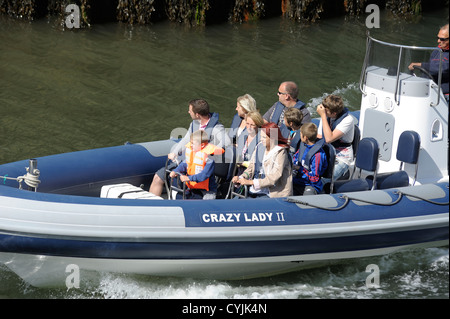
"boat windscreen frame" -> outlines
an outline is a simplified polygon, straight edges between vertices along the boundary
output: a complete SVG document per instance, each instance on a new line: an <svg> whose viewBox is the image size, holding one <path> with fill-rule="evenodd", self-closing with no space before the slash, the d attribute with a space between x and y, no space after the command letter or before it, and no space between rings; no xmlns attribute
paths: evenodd
<svg viewBox="0 0 450 319"><path fill-rule="evenodd" d="M360 90L365 97L367 94L364 90L363 86L365 85L367 72L366 71L368 63L369 57L372 47L372 43L375 42L386 46L399 48L397 69L396 80L396 86L394 98L397 105L399 105L399 100L398 98L399 94L398 90L399 86L400 68L402 60L403 54L404 49L414 50L433 51L438 49L435 47L426 47L410 46L390 43L373 38L367 30L366 37L367 35L366 44L366 51L364 61L360 78ZM437 100L436 103L431 102L430 106L436 106L440 103L441 90L442 68L442 64L443 52L444 51L440 50L440 64L439 62L438 88Z"/></svg>

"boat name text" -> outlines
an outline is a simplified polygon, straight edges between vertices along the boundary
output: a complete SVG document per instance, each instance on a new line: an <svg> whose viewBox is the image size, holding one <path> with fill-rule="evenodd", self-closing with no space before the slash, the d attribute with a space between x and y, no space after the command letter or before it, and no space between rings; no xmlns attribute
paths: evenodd
<svg viewBox="0 0 450 319"><path fill-rule="evenodd" d="M282 212L262 212L258 213L206 213L202 214L202 221L205 223L238 223L243 222L247 223L256 222L285 222L284 213Z"/></svg>

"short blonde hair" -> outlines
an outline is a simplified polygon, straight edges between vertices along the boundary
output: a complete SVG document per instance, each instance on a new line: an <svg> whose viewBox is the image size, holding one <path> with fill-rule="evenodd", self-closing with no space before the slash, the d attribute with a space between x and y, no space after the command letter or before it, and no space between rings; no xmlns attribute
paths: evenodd
<svg viewBox="0 0 450 319"><path fill-rule="evenodd" d="M245 119L250 118L254 121L255 125L259 128L264 124L264 120L260 113L257 111L251 111L253 112L248 112L245 117Z"/></svg>
<svg viewBox="0 0 450 319"><path fill-rule="evenodd" d="M317 126L312 122L308 122L310 123L306 123L301 126L300 131L303 136L307 137L310 142L315 142L317 138L318 130Z"/></svg>
<svg viewBox="0 0 450 319"><path fill-rule="evenodd" d="M207 133L203 130L198 130L194 132L193 132L190 137L190 142L193 143L194 141L202 143L207 143L209 142L209 138Z"/></svg>

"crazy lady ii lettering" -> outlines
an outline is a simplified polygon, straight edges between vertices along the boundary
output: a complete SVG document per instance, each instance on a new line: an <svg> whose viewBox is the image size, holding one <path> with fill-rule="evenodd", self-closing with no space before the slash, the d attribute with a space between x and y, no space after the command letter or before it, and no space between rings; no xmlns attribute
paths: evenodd
<svg viewBox="0 0 450 319"><path fill-rule="evenodd" d="M216 223L252 223L259 222L257 223L266 222L285 222L284 212L260 212L258 213L206 213L202 214L202 221L207 224Z"/></svg>

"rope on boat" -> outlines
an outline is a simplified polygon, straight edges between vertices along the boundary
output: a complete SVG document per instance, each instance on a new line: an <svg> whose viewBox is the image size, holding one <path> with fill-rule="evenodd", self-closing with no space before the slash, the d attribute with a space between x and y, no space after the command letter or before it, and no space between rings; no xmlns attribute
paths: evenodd
<svg viewBox="0 0 450 319"><path fill-rule="evenodd" d="M2 178L5 185L6 180L14 180L18 182L19 184L19 189L22 189L22 182L24 181L28 186L32 188L36 191L38 187L41 182L39 178L40 173L38 169L33 169L32 173L28 167L26 168L27 172L25 175L14 178L6 176L0 176L1 180Z"/></svg>
<svg viewBox="0 0 450 319"><path fill-rule="evenodd" d="M287 200L288 202L292 202L297 204L301 204L307 206L320 209L332 211L337 211L342 209L346 207L350 201L358 201L366 203L375 205L388 206L392 206L396 204L401 200L403 193L399 192L401 191L397 191L393 193L398 195L398 198L394 201L390 203L386 203L374 202L362 199L357 198L353 198L346 195L339 196L339 198L344 199L344 203L340 206L336 207L325 207L312 204L295 199L289 198Z"/></svg>
<svg viewBox="0 0 450 319"><path fill-rule="evenodd" d="M357 201L366 203L374 205L387 206L391 206L395 205L400 202L403 196L407 196L415 198L436 205L443 205L441 206L449 205L449 202L442 203L434 201L415 195L404 193L400 191L394 191L394 194L398 195L398 198L394 201L387 203L373 202L368 200L357 198L353 198L346 195L339 196L340 199L345 199L344 203L340 206L336 207L325 207L312 204L307 202L292 198L287 198L286 201L289 202L303 205L324 210L333 211L337 211L342 209L346 207L350 201ZM447 187L448 189L448 184Z"/></svg>
<svg viewBox="0 0 450 319"><path fill-rule="evenodd" d="M325 207L316 205L306 202L297 199L291 198L287 198L286 201L292 203L299 204L312 207L315 208L332 211L337 211L343 209L348 203L350 199L348 196L344 195L338 197L345 200L344 204L338 207Z"/></svg>
<svg viewBox="0 0 450 319"><path fill-rule="evenodd" d="M407 196L419 199L424 201L435 205L439 205L444 206L449 205L449 203L448 201L443 203L439 202L437 202L427 199L423 198L419 196L405 193L402 193L406 196Z"/></svg>
<svg viewBox="0 0 450 319"><path fill-rule="evenodd" d="M28 172L28 167L27 170L27 174L24 175L17 178L23 178L23 179L28 186L33 188L36 189L39 185L41 181L39 179L39 170L36 169L34 173L35 174ZM36 173L37 170L37 175Z"/></svg>

